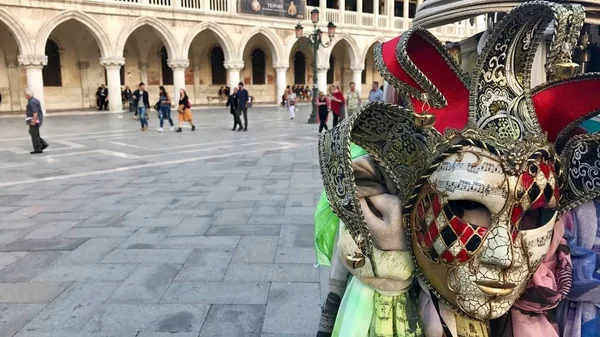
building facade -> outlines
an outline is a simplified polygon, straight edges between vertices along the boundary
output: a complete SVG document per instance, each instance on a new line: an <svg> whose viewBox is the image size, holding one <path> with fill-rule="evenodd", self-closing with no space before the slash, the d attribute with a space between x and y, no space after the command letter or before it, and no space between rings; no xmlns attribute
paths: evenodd
<svg viewBox="0 0 600 337"><path fill-rule="evenodd" d="M312 85L314 57L304 38L296 39L294 27L300 20L306 34L313 30L309 12L315 7L321 10L319 28L324 30L330 20L338 26L330 47L319 49L316 60L318 85L322 91L329 84L340 84L344 90L352 80L357 83L364 97L368 94L372 81L382 79L375 69L372 51L375 43L395 37L410 27L418 3L407 0L309 0L308 4L284 0L160 0L4 0L0 12L0 93L3 97L0 112L17 111L24 109L23 88L30 87L44 104L46 110L82 110L96 107L96 90L102 83L108 86L110 101L110 111L122 111L120 92L126 85L133 89L141 82L145 82L151 94L156 93L161 84L173 93L185 87L194 104L218 104L218 89L226 85L233 86L242 80L257 103L273 103L279 100L286 85ZM456 41L482 30L482 25L465 21L433 29L433 33L442 41ZM254 9L262 7L261 11L280 9L295 16L260 14L240 9L246 5Z"/></svg>

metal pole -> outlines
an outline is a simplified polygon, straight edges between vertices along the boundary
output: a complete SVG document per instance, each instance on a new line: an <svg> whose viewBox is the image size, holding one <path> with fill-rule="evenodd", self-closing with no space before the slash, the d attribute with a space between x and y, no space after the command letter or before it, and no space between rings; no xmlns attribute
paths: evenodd
<svg viewBox="0 0 600 337"><path fill-rule="evenodd" d="M314 28L314 34L313 32L311 42L313 49L313 83L312 106L312 111L308 121L309 124L315 124L317 121L317 102L318 90L317 85L318 87L317 70L317 64L318 60L317 59L318 55L317 53L320 41L319 42L316 30L316 24Z"/></svg>

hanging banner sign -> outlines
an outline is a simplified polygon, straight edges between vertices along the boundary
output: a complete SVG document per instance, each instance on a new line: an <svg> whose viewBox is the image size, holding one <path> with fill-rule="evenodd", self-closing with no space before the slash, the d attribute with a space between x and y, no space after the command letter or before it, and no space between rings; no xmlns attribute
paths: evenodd
<svg viewBox="0 0 600 337"><path fill-rule="evenodd" d="M275 17L279 17L304 20L305 4L305 0L240 0L240 13L258 15Z"/></svg>

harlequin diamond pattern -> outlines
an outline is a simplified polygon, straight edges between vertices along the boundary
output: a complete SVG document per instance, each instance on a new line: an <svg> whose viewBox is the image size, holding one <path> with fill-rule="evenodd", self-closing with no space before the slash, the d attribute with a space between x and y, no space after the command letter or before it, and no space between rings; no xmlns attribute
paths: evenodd
<svg viewBox="0 0 600 337"><path fill-rule="evenodd" d="M531 165L528 171L522 173L517 184L517 197L520 201L514 205L511 214L511 222L514 231L518 230L518 224L527 210L547 207L550 208L556 208L560 197L559 187L557 181L556 172L553 165L550 165L545 159Z"/></svg>
<svg viewBox="0 0 600 337"><path fill-rule="evenodd" d="M417 223L421 225L417 230L416 237L425 254L432 260L437 260L440 258L445 262L449 263L454 262L464 262L468 260L480 245L483 237L487 229L465 222L454 215L447 204L447 200L435 193L431 193L421 200L417 205L416 216L417 214Z"/></svg>

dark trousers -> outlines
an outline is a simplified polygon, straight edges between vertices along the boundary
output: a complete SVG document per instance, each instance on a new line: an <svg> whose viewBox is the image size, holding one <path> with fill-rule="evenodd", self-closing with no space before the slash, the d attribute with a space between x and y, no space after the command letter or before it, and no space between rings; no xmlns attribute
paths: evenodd
<svg viewBox="0 0 600 337"><path fill-rule="evenodd" d="M328 130L327 122L328 112L327 110L323 111L319 111L319 118L320 122L319 129L319 133L321 133L323 129Z"/></svg>
<svg viewBox="0 0 600 337"><path fill-rule="evenodd" d="M246 107L242 108L240 108L241 112L243 112L244 122L244 128L247 129L248 129L248 115L247 117L248 112L248 108ZM240 121L240 125L241 127L241 123Z"/></svg>
<svg viewBox="0 0 600 337"><path fill-rule="evenodd" d="M39 129L39 125L31 126L30 124L29 129L29 133L31 137L32 143L34 150L39 152L43 151L44 148L48 146L48 144L45 140L41 138Z"/></svg>
<svg viewBox="0 0 600 337"><path fill-rule="evenodd" d="M333 127L337 126L339 123L339 118L340 116L335 114L334 112L333 117Z"/></svg>
<svg viewBox="0 0 600 337"><path fill-rule="evenodd" d="M102 95L99 99L99 105L98 109L101 110L108 110L108 100L107 102L106 97L102 97Z"/></svg>
<svg viewBox="0 0 600 337"><path fill-rule="evenodd" d="M239 108L235 110L234 115L234 127L239 126L240 129L244 128L243 127L240 117L241 112L241 108L240 110Z"/></svg>

